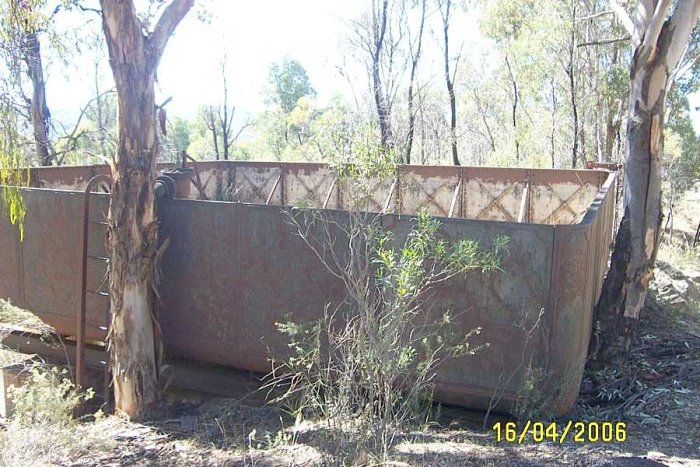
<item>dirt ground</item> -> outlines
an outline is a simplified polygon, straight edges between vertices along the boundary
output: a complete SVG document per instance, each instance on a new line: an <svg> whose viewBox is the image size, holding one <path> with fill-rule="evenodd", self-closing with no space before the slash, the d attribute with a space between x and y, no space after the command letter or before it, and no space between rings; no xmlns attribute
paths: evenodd
<svg viewBox="0 0 700 467"><path fill-rule="evenodd" d="M626 364L604 369L587 368L576 407L572 413L557 421L625 421L629 427L626 442L581 444L526 441L522 446L496 441L493 431L484 428L483 413L443 407L440 422L423 431L398 434L392 465L456 466L461 465L578 465L607 466L700 465L700 264L700 247L688 251L687 243L700 211L700 194L699 190L690 194L692 211L679 211L675 226L687 224L675 234L674 245L662 248L655 279L640 324L640 336ZM371 465L373 459L356 450L352 441L338 442L331 426L295 421L280 409L262 404L264 396L258 393L242 399L207 398L199 394L172 392L157 416L148 423L137 424L112 416L99 417L48 433L0 431L0 463L11 465L244 465L267 466L306 465ZM491 419L485 426L489 427L498 419Z"/></svg>

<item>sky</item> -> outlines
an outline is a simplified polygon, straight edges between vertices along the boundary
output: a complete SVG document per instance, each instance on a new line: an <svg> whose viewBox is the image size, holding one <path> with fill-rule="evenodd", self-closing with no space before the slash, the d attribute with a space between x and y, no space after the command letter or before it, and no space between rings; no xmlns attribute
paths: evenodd
<svg viewBox="0 0 700 467"><path fill-rule="evenodd" d="M156 89L158 102L173 97L167 108L169 115L194 116L201 105L218 103L222 95L221 63L226 54L226 70L232 100L240 114L255 114L265 108L263 92L267 84L270 65L288 56L297 60L305 67L320 103L328 102L336 93L352 100L353 89L337 70L338 66L346 62L352 74L365 72L348 56L349 22L360 17L370 4L368 0L264 0L246 1L224 0L198 0L212 16L210 21L199 20L198 5L180 24L167 46L159 67ZM80 112L76 102L86 103L94 94L94 53L82 53L71 57L68 68L56 61L50 66L47 90L48 103L56 119L71 120ZM434 75L435 79L442 79L442 60L438 38L429 22L426 31L424 53L421 64L425 73ZM452 26L454 42L458 44L464 41L474 50L478 35L478 24L472 10L469 15L463 13L456 16ZM61 18L60 29L77 29L76 37L84 37L85 13L74 12ZM113 86L106 58L102 63L100 86L103 90ZM100 35L99 22L96 16L88 27ZM433 14L433 23L439 20L438 14Z"/></svg>
<svg viewBox="0 0 700 467"><path fill-rule="evenodd" d="M353 89L337 70L338 65L354 62L348 55L347 41L350 30L349 22L360 17L370 4L369 0L198 0L194 10L183 20L170 40L160 64L156 88L157 102L173 97L167 108L169 116L193 117L201 105L219 103L222 94L221 65L226 54L226 70L232 102L237 106L238 119L258 113L265 108L263 93L267 83L269 66L287 56L296 59L305 67L321 104L329 101L335 93L352 100ZM54 118L67 123L75 119L81 108L95 93L94 57L99 54L88 52L84 41L85 28L101 35L99 19L95 14L85 26L87 13L59 14L59 28L76 31L74 41L81 43L82 51L70 56L67 65L48 59L47 99ZM479 37L478 14L473 8L468 14L458 14L451 26L453 42L459 45L462 41L471 58L489 55L489 44ZM425 49L421 64L425 79L442 79L442 60L438 32L435 27L440 15L434 14L426 29ZM113 86L105 49L98 79L102 91ZM700 131L700 113L691 111L696 130ZM356 80L363 71L356 65L348 65ZM700 94L691 97L691 108L700 105ZM199 14L202 10L210 14L210 20L202 21ZM362 83L356 89L364 89Z"/></svg>
<svg viewBox="0 0 700 467"><path fill-rule="evenodd" d="M365 2L353 0L258 0L254 1L208 0L203 4L212 16L209 21L201 21L196 7L180 24L169 42L159 67L156 91L161 99L174 98L168 105L169 113L188 117L194 115L200 105L218 103L222 94L221 64L226 54L226 70L233 103L243 112L256 113L264 109L263 91L266 85L270 65L288 56L299 60L306 69L320 100L328 101L336 91L342 94L349 93L334 67L343 60L338 50L348 29L345 22L360 15L365 6ZM70 58L71 63L67 69L56 60L50 68L47 93L50 108L67 118L77 113L76 102L87 102L94 93L94 54L84 53ZM61 29L76 27L84 17L75 13L62 17ZM113 86L105 59L100 74L103 89ZM100 25L94 20L93 29Z"/></svg>
<svg viewBox="0 0 700 467"><path fill-rule="evenodd" d="M208 9L216 14L210 25L203 23L193 15L185 20L168 45L159 70L160 90L164 95L174 95L173 110L177 113L187 112L203 102L216 102L222 94L220 67L225 52L227 57L227 72L235 103L249 111L260 111L264 107L262 92L267 80L270 64L278 62L287 55L300 61L307 70L311 81L321 100L329 98L337 87L339 77L335 67L339 60L339 42L346 27L343 22L360 15L364 6L363 1L333 0L265 0L247 1L213 0Z"/></svg>

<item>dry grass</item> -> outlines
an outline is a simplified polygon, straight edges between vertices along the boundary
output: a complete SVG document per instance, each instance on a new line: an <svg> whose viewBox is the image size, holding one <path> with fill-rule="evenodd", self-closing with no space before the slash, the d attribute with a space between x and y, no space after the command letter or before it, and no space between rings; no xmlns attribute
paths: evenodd
<svg viewBox="0 0 700 467"><path fill-rule="evenodd" d="M53 328L45 323L35 315L28 311L15 306L9 301L0 299L0 328L3 325L15 326L20 328L29 329L37 333L48 335L52 335L55 331Z"/></svg>

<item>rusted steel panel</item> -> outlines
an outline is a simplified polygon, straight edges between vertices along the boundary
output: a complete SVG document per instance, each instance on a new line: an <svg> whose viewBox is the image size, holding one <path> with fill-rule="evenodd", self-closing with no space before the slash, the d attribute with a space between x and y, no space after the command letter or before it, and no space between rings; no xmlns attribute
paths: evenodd
<svg viewBox="0 0 700 467"><path fill-rule="evenodd" d="M593 311L600 294L602 283L607 266L612 238L615 198L616 174L603 171L591 171L589 177L599 176L601 188L587 209L579 225L555 225L554 256L551 287L552 333L550 368L553 376L552 380L555 384L557 411L561 413L572 406L577 396L590 340L593 323Z"/></svg>
<svg viewBox="0 0 700 467"><path fill-rule="evenodd" d="M319 319L327 305L340 306L345 299L345 290L340 280L327 271L313 252L290 228L287 215L280 208L239 204L222 204L172 200L160 207L164 234L170 238L170 245L164 261L161 293L163 297L162 328L168 349L173 355L256 371L270 371L269 352L278 356L287 354L286 337L279 333L274 324L289 318L298 323ZM513 401L519 382L519 365L525 353L523 328L531 325L546 303L551 263L552 227L444 219L444 233L452 238L473 238L487 245L499 234L512 238L511 252L503 264L504 273L495 273L489 277L474 272L465 280L455 281L441 288L432 299L431 314L437 321L448 308L453 311L455 328L465 332L482 325L483 334L474 337L474 344L492 344L475 356L446 365L440 380L439 395L443 401L485 408L501 376L509 380L499 408ZM384 216L384 224L401 238L410 230L411 217ZM348 216L343 211L326 211L322 213L342 226ZM336 231L330 234L336 241L336 255L343 255L342 232ZM198 241L197 233L208 231L206 240ZM318 228L313 235L322 236L326 231Z"/></svg>
<svg viewBox="0 0 700 467"><path fill-rule="evenodd" d="M268 347L278 354L286 349L282 336L274 326L288 314L296 320L311 320L320 318L327 303L343 296L343 290L338 281L327 272L300 238L293 235L285 214L279 207L195 202L173 199L160 207L164 235L170 237L170 245L164 259L162 288L163 304L162 327L168 348L174 355L256 371L269 370Z"/></svg>
<svg viewBox="0 0 700 467"><path fill-rule="evenodd" d="M600 177L606 177L596 197L588 208L581 222L582 225L590 224L594 236L593 241L594 256L593 277L595 278L593 292L593 303L597 302L600 295L604 276L607 269L613 239L614 221L614 215L616 196L617 172L602 172Z"/></svg>
<svg viewBox="0 0 700 467"><path fill-rule="evenodd" d="M259 167L243 165L237 165L235 168L235 174L232 186L235 200L248 203L252 203L265 204L272 193L271 203L277 205L282 205L283 184L275 184L279 177L284 176L282 168L278 166Z"/></svg>
<svg viewBox="0 0 700 467"><path fill-rule="evenodd" d="M238 354L238 333L245 332L240 322L233 314L222 320L218 319L222 310L234 309L237 300L235 278L238 265L235 256L238 249L236 231L236 212L240 206L236 204L175 200L159 204L163 238L168 238L170 243L161 265L162 282L161 327L168 351L176 355L188 355L192 358L207 361L225 359L227 355ZM212 345L218 341L221 345Z"/></svg>
<svg viewBox="0 0 700 467"><path fill-rule="evenodd" d="M227 173L226 169L228 165L221 161L202 161L192 164L187 164L188 168L193 168L194 170L191 181L191 188L189 192L189 198L194 199L220 200L224 199L225 194L224 192L227 186L226 181L226 177Z"/></svg>
<svg viewBox="0 0 700 467"><path fill-rule="evenodd" d="M321 167L302 165L303 166L293 165L284 168L284 182L281 186L285 205L296 206L321 208L325 201L326 196L332 185L336 172L326 165Z"/></svg>
<svg viewBox="0 0 700 467"><path fill-rule="evenodd" d="M364 197L359 194L364 188L355 184L352 180L339 180L336 186L337 193L332 197L328 208L339 209L359 209L369 212L397 212L399 200L397 193L397 179L393 178L383 179L373 178L366 181L367 192ZM359 199L360 206L352 206L352 203L358 203Z"/></svg>
<svg viewBox="0 0 700 467"><path fill-rule="evenodd" d="M508 169L483 167L399 166L396 180L376 180L374 193L367 203L367 209L377 212L415 213L420 209L427 209L430 214L447 216L453 207L453 217L501 221L518 221L524 189L530 181L530 195L527 199L526 222L542 224L572 224L580 221L587 207L595 197L607 172L595 170ZM261 204L286 205L301 205L314 207L345 208L352 197L349 185L341 183L334 184L335 174L327 165L316 163L289 163L234 161L202 161L194 164L195 174L192 181L200 189L190 191L190 199L201 199L203 191L205 199ZM59 189L82 189L93 175L109 173L108 166L78 166L32 169L33 186ZM158 164L159 169L171 168L173 163Z"/></svg>
<svg viewBox="0 0 700 467"><path fill-rule="evenodd" d="M22 249L22 244L20 240L19 228L10 224L9 220L4 212L0 212L0 298L5 299L10 298L17 305L21 307L25 306L24 299L22 261L21 263ZM2 192L0 188L0 196L2 196Z"/></svg>
<svg viewBox="0 0 700 467"><path fill-rule="evenodd" d="M454 240L465 237L478 240L485 246L504 233L511 241L501 271L487 277L477 273L441 285L431 298L431 312L437 317L451 309L454 331L466 332L480 325L483 331L471 341L475 344L492 344L471 357L446 364L440 372L437 396L442 401L484 408L496 390L502 394L498 409L509 409L523 380L523 358L545 364L557 379L569 381L554 394L557 414L569 408L575 397L590 336L593 306L599 294L613 228L615 176L602 171L556 171L521 169L409 167L399 170L399 181L377 180L382 192L372 201L373 211L414 211L423 205L441 216L454 204L456 217L516 218L522 204L522 190L529 180L533 189L529 221L580 222L571 226L440 218L445 236ZM307 245L292 231L286 209L272 204L286 205L307 197L311 205L346 206L341 182L334 186L332 173L322 164L243 163L222 161L198 164L205 191L219 196L227 186L238 190L242 204L169 199L159 205L162 234L170 239L161 267L161 326L169 355L257 371L269 370L268 351L284 356L287 341L274 325L289 316L296 321L320 319L326 304L340 305L346 296L342 282L327 271ZM0 217L0 251L5 251L0 269L0 297L9 298L39 314L62 333L74 335L80 290L80 246L82 193L39 189L24 189L28 210L25 241L19 245L16 229ZM71 180L79 185L99 168L36 169L37 183L55 184ZM92 295L88 300L87 339L103 339L107 298ZM409 215L384 215L382 223L395 232L399 241L409 231L413 218ZM92 224L89 244L91 254L104 255L104 226ZM571 212L565 206L571 191L587 185L596 189L595 200L570 202ZM89 263L88 288L96 290L104 280L104 263ZM94 221L104 221L107 197L94 194ZM314 212L331 217L340 227L347 219L347 212L328 209ZM329 234L339 256L344 252L343 233L337 229ZM536 331L526 343L526 330L533 327L541 309L544 331ZM558 198L558 203L538 205L538 197ZM413 186L400 190L402 179Z"/></svg>
<svg viewBox="0 0 700 467"><path fill-rule="evenodd" d="M526 342L526 331L534 327L542 310L547 306L552 259L553 227L510 223L448 219L441 218L443 235L453 242L464 238L475 240L485 249L499 236L507 236L509 240L508 252L503 258L501 270L486 275L474 270L463 277L456 278L437 288L428 299L432 321L438 321L447 310L451 316L451 331L464 334L481 326L481 333L469 340L474 346L489 344L472 356L461 358L444 364L438 378L438 398L445 402L477 408L486 409L496 389L501 391L499 409L506 410L511 407L521 386L523 365L532 357L539 362L544 347L543 334L538 331ZM400 245L413 224L409 217L386 216L385 225L393 230Z"/></svg>
<svg viewBox="0 0 700 467"><path fill-rule="evenodd" d="M572 171L561 173L564 171L554 171L532 170L532 200L530 221L534 223L547 224L571 224L578 223L583 217L587 208L595 198L602 183L600 173L588 171Z"/></svg>
<svg viewBox="0 0 700 467"><path fill-rule="evenodd" d="M237 228L240 248L238 256L238 283L240 300L238 304L247 331L241 338L242 350L238 357L240 362L249 365L243 368L270 371L266 353L269 348L275 356L287 356L287 338L277 331L275 323L291 320L299 323L320 319L327 304L338 305L344 299L346 292L341 282L327 270L289 224L291 214L302 218L306 214L297 210L284 212L277 207L242 206L239 212ZM339 228L328 227L329 236L336 241L334 251L339 257L343 256L347 242ZM320 214L327 219L342 225L347 219L346 213L341 211L325 211ZM328 232L317 224L311 224L310 235L320 239ZM331 262L331 255L322 253L327 260Z"/></svg>
<svg viewBox="0 0 700 467"><path fill-rule="evenodd" d="M476 167L468 167L463 169L463 178L465 186L462 202L463 206L461 218L495 221L517 221L522 197L529 175L529 169L499 169Z"/></svg>
<svg viewBox="0 0 700 467"><path fill-rule="evenodd" d="M451 203L455 189L459 183L461 171L448 167L428 167L432 170L422 170L409 166L402 166L399 171L400 205L399 213L415 213L421 210L426 210L430 215L448 217Z"/></svg>
<svg viewBox="0 0 700 467"><path fill-rule="evenodd" d="M33 189L23 189L23 195L27 208L24 240L21 244L21 256L10 259L19 261L13 269L21 269L23 274L20 280L24 287L24 300L18 301L23 306L40 314L43 319L63 333L71 335L75 333L80 297L80 274L82 238L82 222L83 200L80 193L74 192ZM105 313L109 304L104 297L89 295L87 305L87 320L86 335L88 339L98 339L104 336ZM104 230L94 229L90 233L89 243L95 254L104 254ZM88 287L100 285L104 274L104 268L90 267ZM98 216L106 210L107 200L104 195L92 195L94 204L93 215ZM16 300L11 290L5 291L5 279L4 274L0 278L3 290L0 294ZM0 222L5 225L0 231L6 232L7 220L3 217Z"/></svg>
<svg viewBox="0 0 700 467"><path fill-rule="evenodd" d="M44 188L58 190L79 191L83 191L91 178L97 175L110 175L110 169L108 165L92 165L90 166L71 166L49 167L36 167L31 169L31 179L30 183L32 187ZM171 163L159 163L157 169L171 168L175 165Z"/></svg>
<svg viewBox="0 0 700 467"><path fill-rule="evenodd" d="M91 178L98 174L105 175L109 175L109 167L105 165L95 166L80 166L48 167L36 168L34 171L35 177L32 181L32 185L38 187L59 190L84 190Z"/></svg>
<svg viewBox="0 0 700 467"><path fill-rule="evenodd" d="M595 233L592 224L567 226L560 225L554 227L554 241L552 275L550 290L550 304L549 331L551 341L547 349L546 362L551 373L550 383L552 395L555 399L553 403L557 413L562 413L569 409L576 400L583 372L591 331L596 278L594 274L594 257L600 253L595 250Z"/></svg>

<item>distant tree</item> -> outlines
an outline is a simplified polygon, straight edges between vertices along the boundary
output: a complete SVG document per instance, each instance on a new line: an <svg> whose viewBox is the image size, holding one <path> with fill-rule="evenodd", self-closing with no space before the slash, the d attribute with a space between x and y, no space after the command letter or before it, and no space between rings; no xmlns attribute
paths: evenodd
<svg viewBox="0 0 700 467"><path fill-rule="evenodd" d="M223 98L220 104L204 106L200 111L200 115L207 129L210 134L216 160L219 160L222 155L224 160L229 160L231 156L233 146L244 131L251 125L250 118L246 118L237 129L233 126L236 107L230 103L228 79L226 70L227 62L227 55L225 52L221 65L222 89Z"/></svg>
<svg viewBox="0 0 700 467"><path fill-rule="evenodd" d="M350 40L355 54L366 70L369 80L371 97L379 133L379 145L386 151L403 150L402 142L397 140L397 131L393 122L394 106L401 88L401 82L411 56L400 48L404 47L407 30L406 15L409 2L402 0L372 0L370 8L358 19L351 22L352 31ZM396 160L402 159L405 154L399 153Z"/></svg>
<svg viewBox="0 0 700 467"><path fill-rule="evenodd" d="M183 151L187 151L190 144L190 136L191 132L190 123L187 119L177 116L168 120L167 133L164 139L164 144L168 158L173 161L179 161L178 157Z"/></svg>
<svg viewBox="0 0 700 467"><path fill-rule="evenodd" d="M443 54L444 76L447 89L450 108L450 145L453 165L460 165L458 154L457 135L457 116L456 99L454 83L461 52L456 56L454 70L450 71L450 63L452 59L450 55L449 48L450 42L449 29L453 7L452 0L440 0L439 5L442 21L443 43ZM516 87L516 101L517 103L517 85Z"/></svg>
<svg viewBox="0 0 700 467"><path fill-rule="evenodd" d="M296 60L285 57L281 64L272 64L269 71L268 86L265 101L274 107L264 113L262 120L268 120L261 125L267 129L268 139L273 141L274 151L279 157L288 145L301 145L308 136L303 120L310 109L309 105L316 93L310 82L305 68Z"/></svg>
<svg viewBox="0 0 700 467"><path fill-rule="evenodd" d="M299 99L308 96L315 96L316 92L312 86L306 71L299 61L286 56L280 64L274 63L270 66L268 78L268 86L266 100L268 104L276 105L280 107L284 113L291 113L296 106Z"/></svg>
<svg viewBox="0 0 700 467"><path fill-rule="evenodd" d="M46 2L42 0L1 0L0 8L0 44L6 63L10 69L10 74L15 76L17 90L22 94L20 74L25 73L30 78L32 90L31 97L22 96L26 101L28 114L33 130L33 136L37 161L41 165L47 166L55 162L52 145L50 137L51 117L46 100L46 87L40 37L41 30L46 27L49 21L42 12ZM20 61L24 63L24 67L20 67Z"/></svg>
<svg viewBox="0 0 700 467"><path fill-rule="evenodd" d="M411 164L411 156L414 140L416 121L416 113L415 96L417 84L417 71L423 48L423 38L426 20L427 0L419 0L420 10L420 19L418 31L413 38L409 29L408 33L410 60L411 64L410 69L410 76L407 94L408 126L405 148L404 158L403 162L406 164Z"/></svg>

